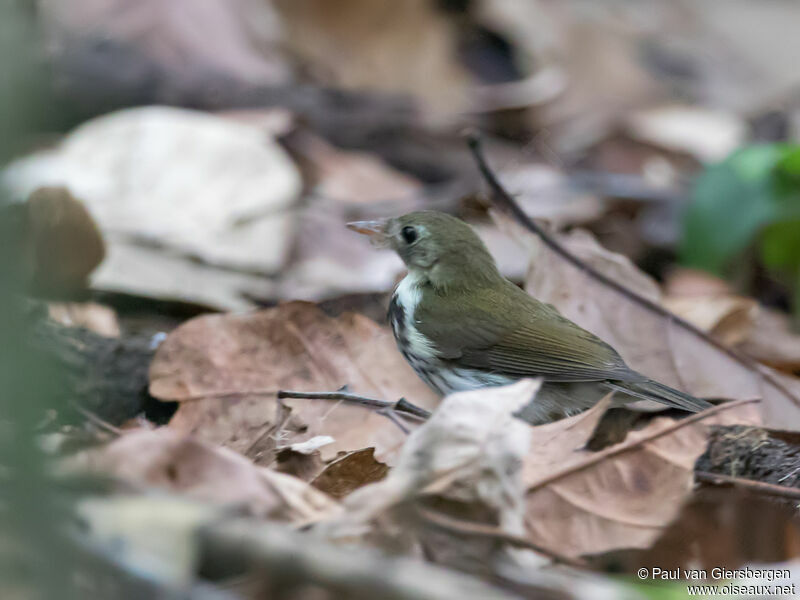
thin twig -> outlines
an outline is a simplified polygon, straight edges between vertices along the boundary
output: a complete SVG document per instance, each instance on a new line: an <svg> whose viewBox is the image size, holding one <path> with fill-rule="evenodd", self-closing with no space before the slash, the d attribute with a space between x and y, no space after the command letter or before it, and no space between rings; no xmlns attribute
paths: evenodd
<svg viewBox="0 0 800 600"><path fill-rule="evenodd" d="M402 398L395 402L391 402L357 395L346 392L303 392L283 390L279 390L276 395L280 399L286 398L309 399L344 401L349 403L380 410L390 410L422 420L426 420L430 417L431 413L424 409L413 404Z"/></svg>
<svg viewBox="0 0 800 600"><path fill-rule="evenodd" d="M586 460L555 472L537 481L527 489L527 493L534 491L565 477L584 470L613 456L625 453L664 436L671 434L680 429L716 415L720 413L746 404L760 402L760 399L745 399L737 401L727 402L680 420L667 427L644 437L628 442L624 442L607 448L593 454Z"/></svg>
<svg viewBox="0 0 800 600"><path fill-rule="evenodd" d="M454 533L488 538L517 547L531 550L549 558L556 563L564 564L578 568L586 568L588 564L581 560L568 557L557 552L538 545L523 537L507 533L494 526L457 519L425 508L417 507L416 511L421 518L431 524Z"/></svg>
<svg viewBox="0 0 800 600"><path fill-rule="evenodd" d="M479 169L483 177L491 189L493 202L502 210L508 213L523 226L537 236L548 248L582 272L607 287L612 289L627 299L666 319L696 336L719 350L764 379L781 392L796 405L800 406L800 399L788 390L783 384L770 374L761 370L756 362L726 346L687 321L675 315L656 303L629 289L576 257L565 248L552 236L527 215L513 198L502 186L490 168L484 156L478 136L474 133L467 133L467 142Z"/></svg>
<svg viewBox="0 0 800 600"><path fill-rule="evenodd" d="M235 398L245 396L275 396L279 399L290 398L342 401L378 410L383 409L393 410L406 416L426 421L430 416L430 412L409 402L405 398L401 398L395 402L391 402L357 395L342 391L330 392L302 392L285 390L265 389L252 389L250 390L235 390L220 392L211 392L179 398L180 402L210 399L218 399Z"/></svg>
<svg viewBox="0 0 800 600"><path fill-rule="evenodd" d="M702 471L695 471L695 480L715 485L729 485L736 487L774 496L782 497L800 501L800 489L738 477L729 476L725 475Z"/></svg>

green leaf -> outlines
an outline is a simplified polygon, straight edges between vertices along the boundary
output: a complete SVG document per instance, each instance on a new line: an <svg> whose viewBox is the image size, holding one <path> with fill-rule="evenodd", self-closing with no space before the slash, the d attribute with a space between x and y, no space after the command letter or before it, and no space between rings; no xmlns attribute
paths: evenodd
<svg viewBox="0 0 800 600"><path fill-rule="evenodd" d="M800 145L789 145L784 148L784 154L778 163L777 167L780 172L796 181L800 181Z"/></svg>
<svg viewBox="0 0 800 600"><path fill-rule="evenodd" d="M735 153L722 163L708 168L696 182L692 192L692 201L685 218L683 239L680 252L683 263L722 275L728 261L747 247L761 228L776 217L771 177L774 167L781 154L774 146L756 146Z"/></svg>
<svg viewBox="0 0 800 600"><path fill-rule="evenodd" d="M789 269L793 272L800 267L800 220L780 221L772 224L763 231L761 238L760 249L762 261L767 267L775 269Z"/></svg>

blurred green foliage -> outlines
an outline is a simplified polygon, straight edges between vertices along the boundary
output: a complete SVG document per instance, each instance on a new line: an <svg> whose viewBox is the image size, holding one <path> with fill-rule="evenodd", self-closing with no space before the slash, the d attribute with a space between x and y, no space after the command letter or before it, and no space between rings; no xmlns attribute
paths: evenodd
<svg viewBox="0 0 800 600"><path fill-rule="evenodd" d="M697 180L693 188L691 202L684 221L684 234L680 253L683 264L705 270L720 276L731 276L747 250L754 249L759 260L778 280L788 280L794 291L795 314L800 316L800 145L788 144L751 145L736 151L721 163L708 167Z"/></svg>
<svg viewBox="0 0 800 600"><path fill-rule="evenodd" d="M56 496L35 436L48 411L55 409L63 387L62 374L53 361L30 344L31 323L37 319L16 280L0 273L0 598L75 598L70 583L73 559L63 535L67 507ZM50 99L48 78L40 51L41 45L35 23L34 0L7 0L0 3L0 167L33 137L48 129L50 120L59 111ZM9 260L18 260L9 241L17 223L4 220L12 213L0 210L0 254ZM6 200L0 189L0 206Z"/></svg>

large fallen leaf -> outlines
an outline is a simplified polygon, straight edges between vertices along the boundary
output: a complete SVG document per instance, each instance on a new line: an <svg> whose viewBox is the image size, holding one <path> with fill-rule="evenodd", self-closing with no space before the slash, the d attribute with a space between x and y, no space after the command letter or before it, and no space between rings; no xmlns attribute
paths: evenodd
<svg viewBox="0 0 800 600"><path fill-rule="evenodd" d="M426 0L410 0L400 3L389 0L341 0L334 5L324 0L275 0L275 5L285 24L285 42L317 82L349 89L366 89L417 96L436 111L452 114L466 108L468 99L466 94L471 78L457 60L458 44L454 24Z"/></svg>
<svg viewBox="0 0 800 600"><path fill-rule="evenodd" d="M594 453L583 449L605 409L606 400L583 414L550 424L532 428L530 451L525 459L523 478L526 486L526 525L528 536L536 543L567 556L576 556L622 548L648 546L676 516L692 488L694 462L706 450L710 424L757 423L761 420L754 402L721 405L706 412L677 421L659 417L643 429L631 432L623 442Z"/></svg>
<svg viewBox="0 0 800 600"><path fill-rule="evenodd" d="M16 161L3 172L3 183L20 196L41 185L62 185L81 198L99 225L109 245L109 260L96 275L104 287L148 294L151 286L144 272L159 273L159 255L188 262L196 260L235 271L274 273L285 263L295 222L291 209L301 190L300 174L283 149L259 126L195 111L161 107L144 107L119 111L93 119L72 131L58 147ZM138 262L152 259L135 280L115 262L115 246L133 244L147 247L152 254L138 256Z"/></svg>
<svg viewBox="0 0 800 600"><path fill-rule="evenodd" d="M761 408L767 422L783 428L800 429L800 395L791 391L793 384L732 353L719 344L677 323L669 315L657 311L660 295L657 285L624 257L605 250L588 233L577 231L558 239L568 252L613 281L643 298L643 302L621 292L588 274L548 248L530 233L528 239L535 249L525 289L539 300L553 304L563 315L602 338L616 349L631 367L657 380L700 397L731 399L762 399Z"/></svg>
<svg viewBox="0 0 800 600"><path fill-rule="evenodd" d="M221 505L245 506L251 514L275 520L302 522L318 520L336 513L339 507L331 498L294 477L254 465L251 461L228 449L210 446L193 437L186 436L167 428L143 430L126 433L106 446L86 451L71 460L69 466L110 474L134 485L156 487L185 494L191 498Z"/></svg>
<svg viewBox="0 0 800 600"><path fill-rule="evenodd" d="M311 303L292 302L267 310L241 315L210 315L192 319L171 333L158 349L150 370L150 393L157 398L182 402L168 426L178 431L194 433L203 440L223 444L268 464L275 448L307 440L318 435L329 435L336 441L320 448L324 460L334 457L337 452L375 447L378 460L387 461L405 440L405 434L387 418L369 409L340 402L320 400L282 400L288 412L279 404L274 393L280 389L307 391L333 391L345 385L354 393L392 401L402 397L419 406L432 409L437 403L436 396L419 380L397 350L389 330L362 316L348 313L332 319Z"/></svg>

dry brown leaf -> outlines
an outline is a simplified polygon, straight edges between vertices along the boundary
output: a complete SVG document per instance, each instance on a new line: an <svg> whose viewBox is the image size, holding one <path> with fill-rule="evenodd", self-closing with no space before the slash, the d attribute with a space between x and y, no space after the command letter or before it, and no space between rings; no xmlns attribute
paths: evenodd
<svg viewBox="0 0 800 600"><path fill-rule="evenodd" d="M800 335L793 330L790 317L778 311L762 306L755 306L755 300L734 295L727 283L705 272L687 269L677 269L668 276L665 286L665 306L705 331L715 333L725 344L734 345L743 353L758 361L775 368L790 372L800 370ZM693 302L704 305L700 308L692 306ZM753 309L748 309L749 304L753 305Z"/></svg>
<svg viewBox="0 0 800 600"><path fill-rule="evenodd" d="M386 477L389 470L387 465L376 460L374 454L374 448L367 448L348 453L332 462L318 475L311 481L311 485L337 499L343 498L355 490L367 484L379 481Z"/></svg>
<svg viewBox="0 0 800 600"><path fill-rule="evenodd" d="M564 555L573 557L621 548L647 547L675 517L691 491L694 462L706 449L709 424L760 423L755 403L745 401L740 404L724 404L710 411L678 421L665 418L656 419L643 429L629 433L625 441L596 453L582 449L604 411L600 404L584 414L550 424L532 428L530 452L525 460L523 477L526 485L526 527L529 538L534 542Z"/></svg>
<svg viewBox="0 0 800 600"><path fill-rule="evenodd" d="M739 346L742 351L757 360L773 367L790 372L800 370L800 334L793 331L790 318L780 312L762 307L748 336Z"/></svg>
<svg viewBox="0 0 800 600"><path fill-rule="evenodd" d="M257 466L242 456L225 448L216 448L167 428L160 428L155 430L143 430L126 433L106 446L84 452L68 463L73 468L82 468L111 474L135 485L153 486L185 494L190 497L217 504L246 506L253 515L278 520L297 522L315 521L330 516L338 511L338 505L327 496L297 478Z"/></svg>
<svg viewBox="0 0 800 600"><path fill-rule="evenodd" d="M665 297L662 302L663 306L675 314L715 337L728 347L733 346L747 339L752 333L759 312L757 303L754 299L733 295L719 296Z"/></svg>
<svg viewBox="0 0 800 600"><path fill-rule="evenodd" d="M534 250L525 290L540 300L552 304L565 316L610 343L632 368L668 385L700 397L731 399L762 399L761 408L767 424L790 429L800 429L800 395L789 390L794 384L756 366L733 356L724 349L642 303L635 301L586 273L546 247L532 233L528 237ZM626 288L656 304L660 297L658 286L625 258L607 251L585 232L573 232L558 238L561 244L576 257Z"/></svg>
<svg viewBox="0 0 800 600"><path fill-rule="evenodd" d="M285 24L285 40L290 50L301 60L313 79L318 82L348 89L366 89L415 95L436 111L452 114L464 109L467 102L466 90L471 78L457 60L457 42L453 25L426 0L408 0L401 2L386 0L342 0L332 3L322 0L276 0L275 5Z"/></svg>
<svg viewBox="0 0 800 600"><path fill-rule="evenodd" d="M398 352L390 332L365 317L349 313L330 319L314 304L293 301L271 309L242 315L210 315L192 319L171 333L156 353L150 371L150 394L160 399L182 402L168 426L178 431L194 433L204 440L223 445L259 459L258 463L270 463L275 448L327 434L336 441L321 448L324 461L334 457L340 452L375 446L378 460L389 460L405 440L405 434L388 419L369 409L340 402L295 399L282 401L290 410L290 414L278 404L274 392L281 388L303 391L333 391L345 385L354 393L393 401L403 396L420 407L434 408L438 398L419 380Z"/></svg>

